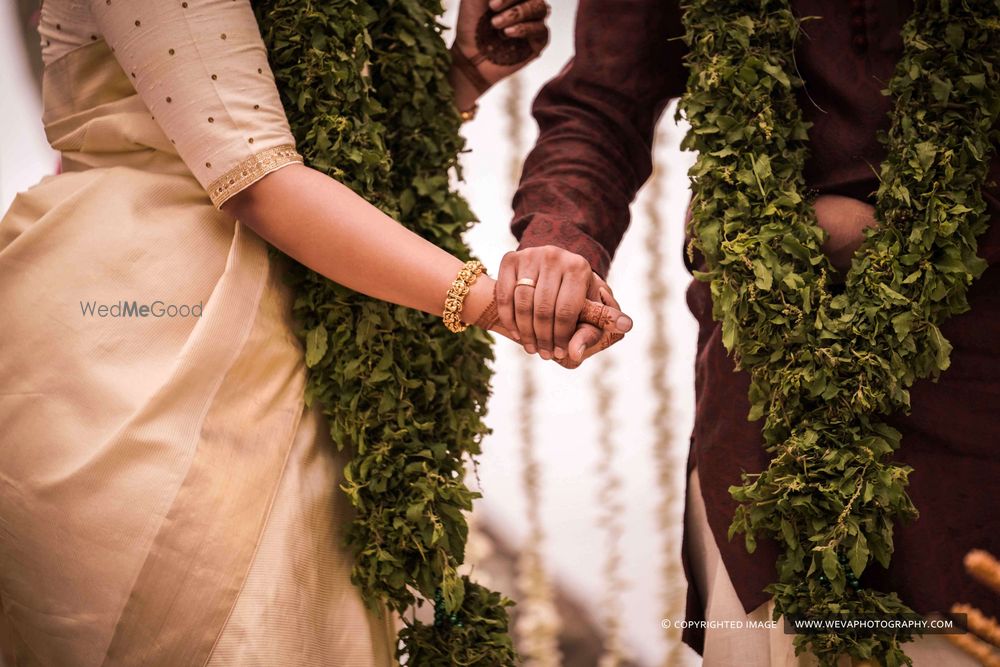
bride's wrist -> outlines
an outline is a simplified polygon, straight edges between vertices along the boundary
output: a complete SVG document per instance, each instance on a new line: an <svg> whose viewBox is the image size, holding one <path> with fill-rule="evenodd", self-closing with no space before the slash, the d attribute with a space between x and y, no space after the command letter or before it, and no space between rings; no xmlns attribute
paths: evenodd
<svg viewBox="0 0 1000 667"><path fill-rule="evenodd" d="M444 326L454 333L460 333L470 325L475 325L494 301L495 281L487 276L483 264L477 260L470 260L461 265L445 296L442 317ZM452 258L452 262L458 261Z"/></svg>
<svg viewBox="0 0 1000 667"><path fill-rule="evenodd" d="M497 310L496 293L496 280L484 276L483 285L480 289L480 293L476 295L477 302L473 310L479 310L479 301L488 300L487 304L473 319L471 310L468 319L464 318L469 324L492 332L518 342L506 328L501 324Z"/></svg>
<svg viewBox="0 0 1000 667"><path fill-rule="evenodd" d="M472 286L469 293L465 299L461 314L461 319L465 324L472 325L477 323L493 301L496 281L483 273Z"/></svg>

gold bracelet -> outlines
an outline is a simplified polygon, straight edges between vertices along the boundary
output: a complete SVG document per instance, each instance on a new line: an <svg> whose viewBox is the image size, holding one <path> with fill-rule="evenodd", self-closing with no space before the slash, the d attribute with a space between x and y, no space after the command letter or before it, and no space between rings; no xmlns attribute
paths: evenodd
<svg viewBox="0 0 1000 667"><path fill-rule="evenodd" d="M443 321L445 326L454 333L459 333L465 330L468 326L460 320L465 299L479 275L485 272L483 264L477 260L466 262L451 286L446 297L443 314Z"/></svg>
<svg viewBox="0 0 1000 667"><path fill-rule="evenodd" d="M459 115L463 123L468 122L475 119L478 108L478 104L474 104L472 108L468 110L459 110Z"/></svg>

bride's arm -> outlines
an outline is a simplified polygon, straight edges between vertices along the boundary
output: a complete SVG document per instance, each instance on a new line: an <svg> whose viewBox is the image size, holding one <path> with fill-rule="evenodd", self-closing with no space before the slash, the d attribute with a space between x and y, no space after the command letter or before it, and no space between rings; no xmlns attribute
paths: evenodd
<svg viewBox="0 0 1000 667"><path fill-rule="evenodd" d="M366 294L438 315L442 314L447 294L463 262L402 227L338 182L301 164L268 63L267 54L249 1L203 0L197 3L164 3L153 0L107 2L88 0L103 39L121 66L123 81L129 81L163 134L163 145L170 144L215 205L227 211L290 256L331 279ZM481 275L465 299L461 318L473 323L492 301L493 280Z"/></svg>
<svg viewBox="0 0 1000 667"><path fill-rule="evenodd" d="M372 297L439 315L443 312L446 295L463 265L462 261L402 226L339 182L313 169L300 165L291 165L266 176L229 199L222 207L273 245L306 266L335 282ZM615 306L586 302L580 316L583 320L600 327L602 339L595 349L603 349L623 336L615 326L622 314ZM464 301L460 319L467 324L477 323L494 299L495 280L482 274L475 282ZM494 308L486 326L492 331L510 338L511 334L498 322Z"/></svg>
<svg viewBox="0 0 1000 667"><path fill-rule="evenodd" d="M335 282L372 297L436 315L442 315L446 294L464 264L461 260L405 228L339 182L313 169L297 164L274 171L230 198L221 207L274 246L311 269ZM626 332L616 327L623 313L613 306L586 302L580 319L601 328L601 339L590 353L606 348L621 338ZM493 299L496 280L481 274L464 300L461 317L466 324L477 324ZM511 333L498 322L495 308L486 319L489 330L512 339Z"/></svg>
<svg viewBox="0 0 1000 667"><path fill-rule="evenodd" d="M447 292L463 265L462 261L410 231L334 179L303 165L290 165L266 176L229 199L222 207L270 243L301 263L333 281L370 296L438 315L442 313ZM475 322L493 298L493 280L483 274L474 284L464 303L462 318L466 323Z"/></svg>

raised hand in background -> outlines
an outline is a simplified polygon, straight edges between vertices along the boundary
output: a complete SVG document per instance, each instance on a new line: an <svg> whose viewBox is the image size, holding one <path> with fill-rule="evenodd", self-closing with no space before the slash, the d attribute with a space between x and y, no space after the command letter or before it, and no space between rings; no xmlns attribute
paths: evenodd
<svg viewBox="0 0 1000 667"><path fill-rule="evenodd" d="M456 37L452 48L453 66L450 78L455 91L456 106L463 111L472 110L478 97L497 82L519 70L539 56L549 42L549 32L545 22L550 9L544 0L461 0L456 28Z"/></svg>

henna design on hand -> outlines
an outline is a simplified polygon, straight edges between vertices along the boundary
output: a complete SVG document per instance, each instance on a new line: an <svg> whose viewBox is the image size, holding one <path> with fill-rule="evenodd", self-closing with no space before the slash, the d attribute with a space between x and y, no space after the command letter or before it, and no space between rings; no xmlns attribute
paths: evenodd
<svg viewBox="0 0 1000 667"><path fill-rule="evenodd" d="M492 25L492 18L498 14L488 8L477 24L475 39L477 48L491 63L502 66L511 66L519 64L534 57L534 50L527 39L509 37Z"/></svg>
<svg viewBox="0 0 1000 667"><path fill-rule="evenodd" d="M586 301L581 312L580 320L593 325L601 329L606 329L608 325L612 323L612 316L608 306L599 304L591 301Z"/></svg>

